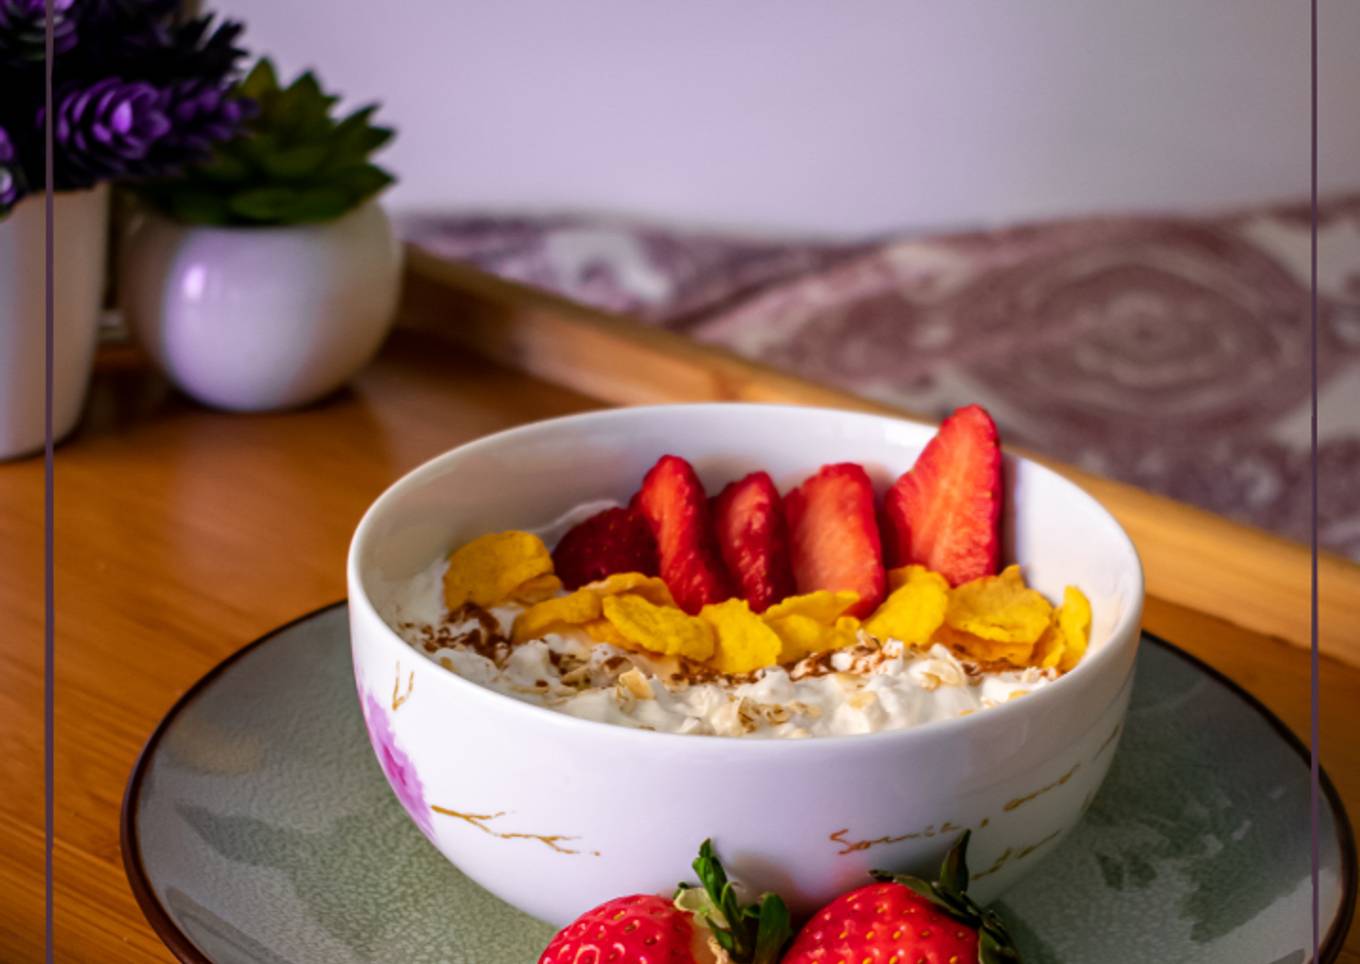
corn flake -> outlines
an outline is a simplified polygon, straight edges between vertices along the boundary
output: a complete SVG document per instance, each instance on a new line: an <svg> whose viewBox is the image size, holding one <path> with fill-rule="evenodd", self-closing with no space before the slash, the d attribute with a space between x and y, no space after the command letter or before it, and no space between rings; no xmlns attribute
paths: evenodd
<svg viewBox="0 0 1360 964"><path fill-rule="evenodd" d="M1022 667L1032 665L1036 644L1030 643L1014 643L987 639L953 629L946 624L939 628L934 636L933 641L942 643L951 648L981 662L1005 662L1018 667Z"/></svg>
<svg viewBox="0 0 1360 964"><path fill-rule="evenodd" d="M926 645L944 622L950 598L948 582L940 575L918 565L910 565L891 570L888 574L891 591L880 606L864 624L865 631L880 639L896 639L910 645Z"/></svg>
<svg viewBox="0 0 1360 964"><path fill-rule="evenodd" d="M823 651L823 637L828 634L828 627L810 617L796 614L770 620L767 610L765 621L781 642L780 663L785 664L796 662L808 656Z"/></svg>
<svg viewBox="0 0 1360 964"><path fill-rule="evenodd" d="M637 572L616 573L581 587L602 596L628 594L639 596L658 606L676 606L674 598L663 580L658 577L645 575Z"/></svg>
<svg viewBox="0 0 1360 964"><path fill-rule="evenodd" d="M836 620L827 637L827 649L840 649L856 644L859 640L859 633L862 627L861 621L857 618L849 616L841 616Z"/></svg>
<svg viewBox="0 0 1360 964"><path fill-rule="evenodd" d="M563 585L560 579L554 574L545 574L531 579L520 586L509 595L508 601L526 605L530 605L554 598L563 590Z"/></svg>
<svg viewBox="0 0 1360 964"><path fill-rule="evenodd" d="M621 635L631 643L650 651L666 655L682 656L698 661L707 661L714 653L714 637L712 628L703 620L668 606L658 606L639 596L631 595L605 596L602 602L603 615Z"/></svg>
<svg viewBox="0 0 1360 964"><path fill-rule="evenodd" d="M552 558L539 536L521 531L508 531L483 535L460 547L451 554L444 578L445 603L452 611L469 602L485 607L490 607L507 599L518 589L536 578L553 572Z"/></svg>
<svg viewBox="0 0 1360 964"><path fill-rule="evenodd" d="M579 590L568 595L546 600L533 605L521 612L514 623L512 638L514 642L518 643L541 636L548 631L565 626L583 626L601 617L602 610L600 597L596 593L585 590Z"/></svg>
<svg viewBox="0 0 1360 964"><path fill-rule="evenodd" d="M796 662L806 657L830 650L847 647L857 642L860 623L855 617L842 616L829 626L808 616L796 614L765 620L781 641L780 664L786 664Z"/></svg>
<svg viewBox="0 0 1360 964"><path fill-rule="evenodd" d="M949 582L941 575L936 573L924 566L916 564L910 564L886 570L886 590L889 594L912 583L921 581L924 573L943 581L947 587Z"/></svg>
<svg viewBox="0 0 1360 964"><path fill-rule="evenodd" d="M859 621L843 615L860 599L856 592L845 590L818 590L810 593L788 597L768 607L761 617L782 642L778 662L785 664L795 662L811 655L853 644L857 639Z"/></svg>
<svg viewBox="0 0 1360 964"><path fill-rule="evenodd" d="M1063 603L1058 610L1056 621L1064 642L1064 648L1057 668L1065 672L1075 666L1083 656L1087 648L1091 626L1092 613L1089 601L1081 590L1069 585L1064 591Z"/></svg>
<svg viewBox="0 0 1360 964"><path fill-rule="evenodd" d="M950 594L944 622L949 629L981 639L1008 645L1031 647L1040 639L1052 620L1053 607L1040 593L1025 586L1018 565L1008 566L999 576L985 576L955 587Z"/></svg>
<svg viewBox="0 0 1360 964"><path fill-rule="evenodd" d="M1063 636L1055 617L1033 648L1030 657L1030 664L1044 669L1056 668L1062 660L1065 647Z"/></svg>
<svg viewBox="0 0 1360 964"><path fill-rule="evenodd" d="M768 620L776 620L795 615L809 618L815 622L824 626L830 626L860 599L857 592L846 590L818 590L810 593L788 597L768 607L762 615Z"/></svg>
<svg viewBox="0 0 1360 964"><path fill-rule="evenodd" d="M716 637L716 651L711 663L717 670L728 674L742 674L777 664L783 648L780 637L760 616L752 612L748 604L742 599L731 599L721 603L705 605L698 616L711 626Z"/></svg>
<svg viewBox="0 0 1360 964"><path fill-rule="evenodd" d="M620 633L613 624L604 618L600 618L583 624L581 628L596 642L607 643L623 649L638 650L639 646Z"/></svg>

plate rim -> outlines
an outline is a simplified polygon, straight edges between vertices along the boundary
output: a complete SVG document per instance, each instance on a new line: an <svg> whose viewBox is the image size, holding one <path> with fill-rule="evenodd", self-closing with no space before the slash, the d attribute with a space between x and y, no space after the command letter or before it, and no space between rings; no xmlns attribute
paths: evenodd
<svg viewBox="0 0 1360 964"><path fill-rule="evenodd" d="M184 964L216 964L199 950L158 899L142 861L136 813L145 776L151 760L167 732L181 713L205 690L226 671L245 656L298 625L348 605L347 598L315 608L273 628L229 654L188 687L163 714L138 753L126 784L119 812L119 844L124 870L133 896L151 928L176 958ZM1341 902L1338 914L1320 944L1318 964L1333 964L1340 953L1355 916L1360 875L1354 831L1343 801L1325 768L1319 768L1320 789L1335 815L1341 862ZM1228 689L1267 722L1275 732L1306 764L1310 763L1309 747L1262 701L1218 669L1161 636L1140 627L1141 637L1186 662Z"/></svg>

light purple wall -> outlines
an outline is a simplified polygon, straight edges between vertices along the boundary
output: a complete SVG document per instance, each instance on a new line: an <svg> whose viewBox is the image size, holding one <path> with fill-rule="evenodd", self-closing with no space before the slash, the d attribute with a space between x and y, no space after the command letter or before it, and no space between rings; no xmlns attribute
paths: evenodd
<svg viewBox="0 0 1360 964"><path fill-rule="evenodd" d="M700 224L830 233L980 223L1082 211L1216 206L1307 195L1307 4L1301 0L670 0L222 0L221 10L247 19L251 44L273 51L286 68L317 64L330 83L356 99L381 98L402 133L387 159L403 179L388 199L394 208L616 210ZM1360 2L1322 0L1323 188L1360 189Z"/></svg>

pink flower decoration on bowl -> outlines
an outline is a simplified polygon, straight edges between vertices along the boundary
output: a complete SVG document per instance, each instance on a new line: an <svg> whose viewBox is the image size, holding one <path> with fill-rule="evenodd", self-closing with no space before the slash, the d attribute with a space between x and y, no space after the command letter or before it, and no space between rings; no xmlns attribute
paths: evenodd
<svg viewBox="0 0 1360 964"><path fill-rule="evenodd" d="M425 801L422 785L411 761L398 745L387 714L381 702L369 692L364 691L362 705L369 738L385 776L398 800L427 838L433 839L433 828L430 809Z"/></svg>

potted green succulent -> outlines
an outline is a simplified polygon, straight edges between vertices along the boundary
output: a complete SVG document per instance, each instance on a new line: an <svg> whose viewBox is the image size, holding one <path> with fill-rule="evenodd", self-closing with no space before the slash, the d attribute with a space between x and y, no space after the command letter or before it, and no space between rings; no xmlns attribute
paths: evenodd
<svg viewBox="0 0 1360 964"><path fill-rule="evenodd" d="M394 179L369 157L392 138L392 130L372 125L375 104L335 117L336 96L324 92L312 72L304 72L286 87L280 85L271 62L262 59L239 85L239 95L257 106L240 135L216 146L210 158L176 178L139 184L135 194L141 203L124 240L118 269L120 299L132 332L177 386L206 404L230 410L268 410L306 404L338 388L373 356L390 328L398 296L401 252L389 221L374 198Z"/></svg>

